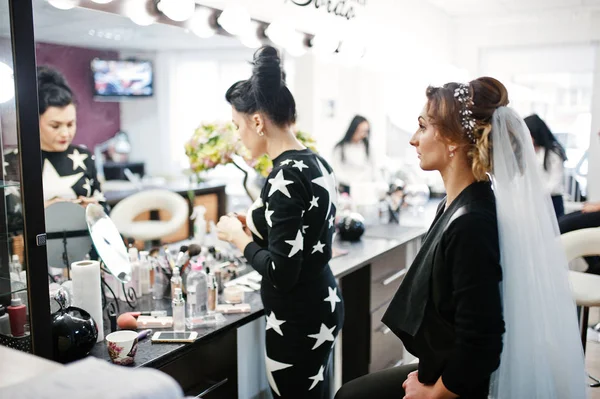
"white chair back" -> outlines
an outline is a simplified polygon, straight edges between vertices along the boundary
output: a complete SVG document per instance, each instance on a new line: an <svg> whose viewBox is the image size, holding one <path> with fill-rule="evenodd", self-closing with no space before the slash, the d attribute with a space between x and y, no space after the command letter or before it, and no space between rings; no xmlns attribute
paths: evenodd
<svg viewBox="0 0 600 399"><path fill-rule="evenodd" d="M189 213L189 209L187 201L180 195L174 192L167 190L156 189L138 192L124 199L115 205L111 212L111 218L117 227L120 233L127 238L132 238L143 241L156 240L172 234L176 232L188 221ZM133 221L139 214L152 210L163 210L171 213L171 219L167 221Z"/></svg>
<svg viewBox="0 0 600 399"><path fill-rule="evenodd" d="M568 261L571 261L577 258L585 256L593 256L600 255L600 228L588 228L586 229L581 229L562 234L561 239Z"/></svg>

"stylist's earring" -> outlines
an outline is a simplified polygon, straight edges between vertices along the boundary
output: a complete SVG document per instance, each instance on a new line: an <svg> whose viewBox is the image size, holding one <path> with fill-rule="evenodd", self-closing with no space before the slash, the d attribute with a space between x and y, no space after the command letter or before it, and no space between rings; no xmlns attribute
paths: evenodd
<svg viewBox="0 0 600 399"><path fill-rule="evenodd" d="M264 133L261 129L261 131L258 131L257 134L262 137L263 135L264 137Z"/></svg>

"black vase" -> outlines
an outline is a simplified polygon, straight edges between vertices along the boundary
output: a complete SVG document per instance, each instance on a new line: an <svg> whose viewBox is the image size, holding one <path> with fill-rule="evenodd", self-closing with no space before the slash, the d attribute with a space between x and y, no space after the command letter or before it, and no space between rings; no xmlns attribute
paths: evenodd
<svg viewBox="0 0 600 399"><path fill-rule="evenodd" d="M364 218L360 214L356 213L344 213L337 223L337 228L340 238L345 241L359 241L365 230Z"/></svg>
<svg viewBox="0 0 600 399"><path fill-rule="evenodd" d="M98 336L98 326L89 313L80 308L74 307L62 308L57 312L52 315L53 319L52 324L53 339L54 359L62 363L68 363L86 357L94 346Z"/></svg>

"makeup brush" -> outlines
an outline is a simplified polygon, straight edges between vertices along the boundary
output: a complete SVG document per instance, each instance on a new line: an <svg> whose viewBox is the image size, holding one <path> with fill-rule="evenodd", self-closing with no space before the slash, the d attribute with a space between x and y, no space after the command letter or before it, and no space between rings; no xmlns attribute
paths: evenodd
<svg viewBox="0 0 600 399"><path fill-rule="evenodd" d="M199 255L202 251L202 249L200 245L196 244L190 244L188 251L189 257L192 258L195 256Z"/></svg>
<svg viewBox="0 0 600 399"><path fill-rule="evenodd" d="M178 254L175 262L175 266L180 268L189 260L189 256L187 253L189 247L186 245L182 245L180 248L179 254Z"/></svg>
<svg viewBox="0 0 600 399"><path fill-rule="evenodd" d="M188 267L190 262L188 261L199 255L202 251L202 249L200 245L196 244L190 244L190 245L187 250L186 261L182 267L181 271L183 274Z"/></svg>

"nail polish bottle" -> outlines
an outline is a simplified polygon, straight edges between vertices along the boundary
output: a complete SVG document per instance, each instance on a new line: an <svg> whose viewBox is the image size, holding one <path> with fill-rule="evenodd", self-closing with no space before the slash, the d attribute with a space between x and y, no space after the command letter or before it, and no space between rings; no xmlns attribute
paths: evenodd
<svg viewBox="0 0 600 399"><path fill-rule="evenodd" d="M22 304L21 299L19 298L12 298L11 301L11 305L7 308L10 321L11 332L13 336L18 337L25 335L25 324L27 323L26 310L26 306Z"/></svg>

